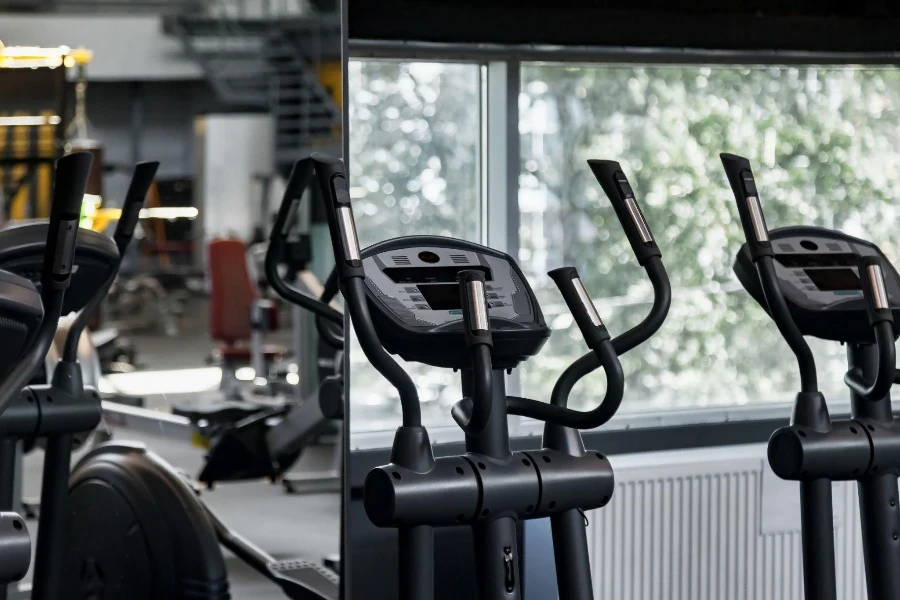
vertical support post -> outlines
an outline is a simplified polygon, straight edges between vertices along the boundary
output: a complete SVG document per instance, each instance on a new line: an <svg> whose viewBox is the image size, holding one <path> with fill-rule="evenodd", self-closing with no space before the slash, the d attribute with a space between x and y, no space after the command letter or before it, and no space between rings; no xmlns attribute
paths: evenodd
<svg viewBox="0 0 900 600"><path fill-rule="evenodd" d="M66 549L68 489L73 436L70 432L48 438L45 453L36 557L34 567L34 581L32 595L32 600L57 600L62 597L62 575Z"/></svg>
<svg viewBox="0 0 900 600"><path fill-rule="evenodd" d="M870 469L870 473L858 481L858 491L868 596L869 600L886 600L900 597L900 506L898 499L898 475L876 471L877 461ZM890 395L874 402L851 392L851 413L853 417L889 424L893 419ZM850 368L859 368L866 380L874 379L878 366L878 351L876 346L871 344L862 345L848 344L848 362Z"/></svg>
<svg viewBox="0 0 900 600"><path fill-rule="evenodd" d="M351 544L350 505L351 474L350 469L350 438L351 408L349 398L350 380L350 348L348 343L343 354L343 363L341 367L344 380L343 402L344 406L344 417L341 429L341 473L342 483L341 506L341 540L340 549L341 571L339 597L348 600L353 598L349 573L352 572L350 553ZM350 177L349 134L349 104L348 65L349 55L348 0L340 0L342 55L341 63L342 91L342 118L341 122L342 154L347 176ZM351 327L349 312L345 312L344 321L345 339L349 342Z"/></svg>
<svg viewBox="0 0 900 600"><path fill-rule="evenodd" d="M521 563L519 559L518 520L515 515L501 513L495 517L482 520L472 525L479 594L479 600L521 600ZM466 436L466 449L468 453L476 454L501 462L511 459L507 415L505 382L502 371L495 370L492 379L493 386L491 416L485 429L478 434ZM462 371L463 394L471 396L473 388L473 377L471 371Z"/></svg>
<svg viewBox="0 0 900 600"><path fill-rule="evenodd" d="M0 512L5 512L13 510L15 500L14 496L16 491L15 476L18 442L17 440L9 438L2 438L0 441ZM10 586L0 586L0 600L7 600L10 587L15 588L14 584Z"/></svg>

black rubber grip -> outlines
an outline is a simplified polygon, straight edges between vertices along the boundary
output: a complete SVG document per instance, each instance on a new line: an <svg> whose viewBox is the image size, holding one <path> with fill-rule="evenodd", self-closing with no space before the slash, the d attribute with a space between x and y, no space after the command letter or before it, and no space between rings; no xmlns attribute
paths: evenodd
<svg viewBox="0 0 900 600"><path fill-rule="evenodd" d="M763 256L774 256L773 250L769 238L767 228L750 163L748 159L733 154L721 153L720 157L737 204L740 219L751 257L754 262ZM759 212L755 216L751 208L751 203L755 203L755 210Z"/></svg>
<svg viewBox="0 0 900 600"><path fill-rule="evenodd" d="M130 184L123 203L122 210L113 238L121 255L124 251L133 236L148 191L153 182L160 163L156 161L149 161L136 164Z"/></svg>
<svg viewBox="0 0 900 600"><path fill-rule="evenodd" d="M654 239L629 182L618 162L609 160L587 160L588 164L609 199L628 238L638 262L642 267L652 256L661 257L661 252Z"/></svg>
<svg viewBox="0 0 900 600"><path fill-rule="evenodd" d="M56 164L53 193L50 216L50 228L58 227L58 222L75 219L79 219L86 187L92 164L93 158L92 154L88 152L76 152L60 158Z"/></svg>
<svg viewBox="0 0 900 600"><path fill-rule="evenodd" d="M56 164L53 194L42 275L43 292L60 291L67 289L70 279L77 231L86 187L93 159L92 154L85 152L77 152L59 159Z"/></svg>
<svg viewBox="0 0 900 600"><path fill-rule="evenodd" d="M548 274L558 287L587 344L592 350L596 350L603 341L611 340L611 336L596 311L591 300L586 294L583 299L576 286L575 280L581 280L575 267L562 267L548 272ZM590 303L589 307L586 303Z"/></svg>

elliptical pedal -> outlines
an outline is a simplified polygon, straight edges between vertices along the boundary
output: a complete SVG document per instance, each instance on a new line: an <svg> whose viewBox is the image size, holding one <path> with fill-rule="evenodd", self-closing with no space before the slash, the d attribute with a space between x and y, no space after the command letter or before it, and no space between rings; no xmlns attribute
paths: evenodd
<svg viewBox="0 0 900 600"><path fill-rule="evenodd" d="M328 597L329 592L339 585L339 578L335 573L320 565L304 560L290 560L285 560L272 562L267 565L272 580L278 583L290 599L297 600L320 600L324 597Z"/></svg>

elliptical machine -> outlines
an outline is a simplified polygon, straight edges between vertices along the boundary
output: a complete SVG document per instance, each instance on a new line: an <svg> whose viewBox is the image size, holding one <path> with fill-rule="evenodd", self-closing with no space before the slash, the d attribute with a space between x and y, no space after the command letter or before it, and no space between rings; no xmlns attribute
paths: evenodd
<svg viewBox="0 0 900 600"><path fill-rule="evenodd" d="M12 474L6 454L14 453L17 438L47 437L34 582L31 597L36 600L119 598L156 600L191 599L225 600L230 594L221 544L258 572L280 586L287 597L304 600L332 600L337 598L337 577L323 568L303 561L278 561L231 530L203 504L194 488L171 466L139 444L109 443L96 448L83 457L71 474L69 468L73 433L94 429L102 414L98 393L82 383L75 352L80 332L77 326L70 330L67 347L49 385L22 388L41 360L53 338L60 313L81 310L76 323L86 324L90 310L99 305L117 271L121 257L133 232L146 191L156 171L156 163L141 163L136 169L114 241L101 234L76 228L90 158L62 158L58 167L54 206L49 225L35 224L0 232L0 266L33 277L40 274L46 314L29 350L0 383L0 403L9 402L9 409L0 416L3 500L7 508L12 502ZM0 326L10 317L0 301ZM78 181L82 185L61 186L60 179ZM71 277L76 285L62 299ZM10 569L20 569L20 563L10 562ZM18 536L18 547L27 548Z"/></svg>
<svg viewBox="0 0 900 600"><path fill-rule="evenodd" d="M29 435L48 434L56 440L66 437L73 423L92 429L100 419L93 420L90 405L95 404L99 416L99 397L89 392L78 395L83 402L62 411L55 410L53 395L46 393L48 386L23 389L42 363L53 340L60 317L72 301L65 295L72 276L79 215L92 159L90 153L74 153L60 159L56 165L50 218L48 223L8 231L6 237L11 234L22 240L33 240L39 255L38 264L22 274L13 274L6 270L0 271L0 321L5 341L0 366L4 374L0 388L0 511L11 511L16 490L14 483L18 440ZM21 517L10 512L2 512L0 516L2 559L0 563L0 600L8 597L9 585L24 578L31 560L31 539ZM59 552L46 543L54 531L53 522L60 516L59 503L50 502L44 508L41 527L37 544L36 567L42 569L53 560L53 552ZM47 463L52 464L59 456L60 444L53 442L47 446ZM58 481L45 482L45 492L55 488L65 498L65 489L57 487Z"/></svg>
<svg viewBox="0 0 900 600"><path fill-rule="evenodd" d="M900 504L898 500L898 475L900 471L900 425L893 415L889 390L897 379L894 319L900 315L900 276L880 249L873 244L836 231L819 228L791 226L768 231L749 160L730 154L720 155L737 203L746 242L737 254L733 269L743 286L770 315L798 360L802 390L796 395L790 426L777 430L768 441L768 461L779 478L800 483L804 595L809 600L837 600L832 495L833 481L857 481L868 597L872 600L900 599ZM824 396L818 390L815 359L803 335L846 343L849 368L843 379L851 391L851 420L831 421Z"/></svg>
<svg viewBox="0 0 900 600"><path fill-rule="evenodd" d="M551 518L559 595L567 600L593 600L584 511L602 507L610 501L614 487L613 470L603 453L585 451L579 429L599 427L613 416L621 403L625 380L617 356L647 340L661 325L669 308L670 290L660 254L620 165L609 160L588 162L612 202L638 259L653 282L656 299L648 317L633 329L612 340L574 268L550 271L591 351L569 367L556 383L550 404L506 395L504 373L538 353L550 334L537 300L517 264L510 256L474 243L438 236L408 236L377 243L363 250L359 249L347 181L340 160L314 153L313 162L324 197L340 285L356 334L368 361L399 391L403 421L394 438L391 464L374 469L365 480L364 495L365 512L375 525L399 530L399 591L385 587L381 593L407 600L434 599L434 527L466 525L472 528L478 571L472 594L483 600L520 600L523 582L519 553L518 524L521 519ZM466 436L465 455L434 459L427 430L422 426L417 390L411 379L390 354L427 365L460 370L464 397L450 412ZM569 392L580 378L601 366L607 375L607 391L597 408L584 412L566 408ZM541 450L511 453L507 414L526 416L546 422Z"/></svg>
<svg viewBox="0 0 900 600"><path fill-rule="evenodd" d="M343 377L339 367L344 346L343 331L343 313L329 305L339 291L335 272L324 284L321 296L315 297L290 283L296 262L286 256L296 249L289 237L297 207L293 200L302 196L312 180L313 168L310 159L297 162L290 174L284 194L284 200L273 224L264 263L264 271L269 284L278 295L295 306L313 312L320 339L336 353L334 372L323 379L315 393L298 402L290 402L251 414L222 429L215 434L198 480L210 486L218 482L263 478L282 481L288 493L340 492L340 467L323 473L292 474L287 472L296 462L306 447L335 426L343 416ZM288 262L288 272L283 274L279 267L282 262ZM340 451L335 455L339 466Z"/></svg>

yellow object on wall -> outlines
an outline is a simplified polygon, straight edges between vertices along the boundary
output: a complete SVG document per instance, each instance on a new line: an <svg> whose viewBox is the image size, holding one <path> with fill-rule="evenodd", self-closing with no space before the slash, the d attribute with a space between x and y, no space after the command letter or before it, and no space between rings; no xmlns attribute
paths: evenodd
<svg viewBox="0 0 900 600"><path fill-rule="evenodd" d="M343 81L341 61L328 61L320 64L317 70L318 79L327 90L338 107L342 109L342 85Z"/></svg>
<svg viewBox="0 0 900 600"><path fill-rule="evenodd" d="M9 219L42 218L49 216L52 174L52 166L48 162L31 166L22 164L0 168L0 190L13 186L31 171L31 175L24 180L12 199L4 199L10 206ZM38 113L45 119L42 125L0 125L0 156L9 156L13 158L44 156L53 156L55 151L56 125L52 123L53 111L47 110ZM37 207L37 214L29 215L29 199L32 193L32 189L36 189ZM0 113L0 123L4 117L19 117L34 116L22 111ZM37 129L36 138L31 134Z"/></svg>

